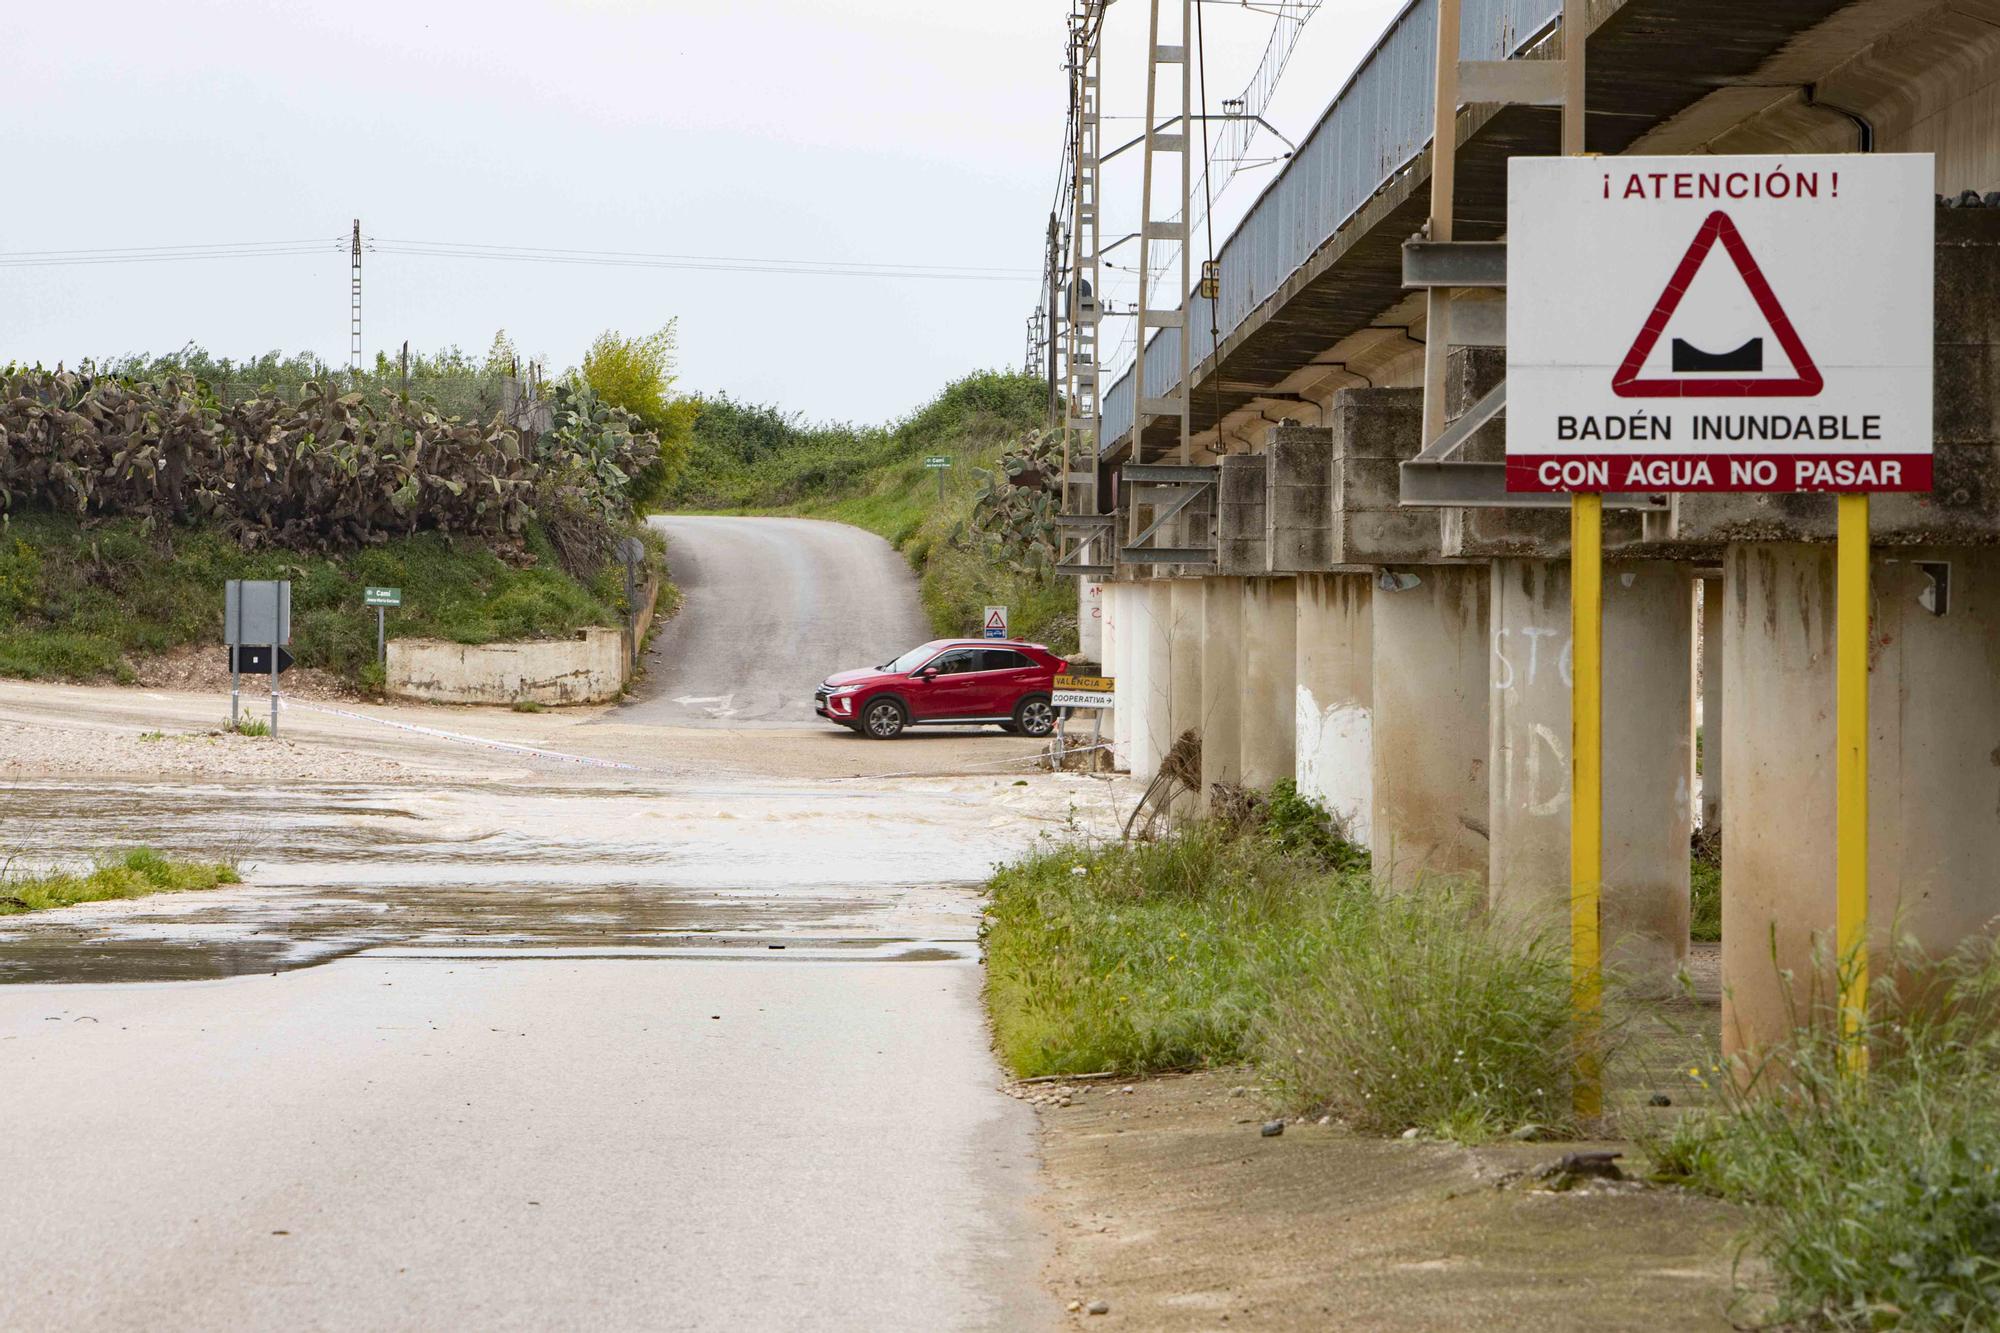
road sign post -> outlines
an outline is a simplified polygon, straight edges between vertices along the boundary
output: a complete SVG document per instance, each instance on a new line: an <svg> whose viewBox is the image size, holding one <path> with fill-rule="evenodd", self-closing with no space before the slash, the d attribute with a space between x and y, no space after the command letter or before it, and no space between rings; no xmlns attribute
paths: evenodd
<svg viewBox="0 0 2000 1333"><path fill-rule="evenodd" d="M984 608L983 627L983 637L990 639L1005 639L1009 637L1008 608L1003 605L989 605Z"/></svg>
<svg viewBox="0 0 2000 1333"><path fill-rule="evenodd" d="M948 456L941 456L933 455L925 458L925 467L936 472L938 488L938 498L941 504L945 496L945 473L952 465L952 459Z"/></svg>
<svg viewBox="0 0 2000 1333"><path fill-rule="evenodd" d="M284 646L290 642L291 584L284 580L228 580L225 590L225 641L231 664L231 729L238 725L241 671L247 666L255 670L267 664L260 654L267 651L271 696L271 735L277 735L279 702L278 675L293 663Z"/></svg>
<svg viewBox="0 0 2000 1333"><path fill-rule="evenodd" d="M1867 978L1867 780L1868 494L1930 489L1932 468L1933 164L1929 154L1772 157L1513 158L1509 164L1506 484L1509 490L1573 493L1572 941L1577 1017L1587 1052L1600 998L1598 903L1602 868L1602 492L1837 493L1834 921L1842 1023L1850 1068L1861 1069ZM1578 1064L1579 1111L1599 1107L1594 1052Z"/></svg>
<svg viewBox="0 0 2000 1333"><path fill-rule="evenodd" d="M377 611L378 631L378 665L386 668L386 609L402 605L401 589L396 587L366 586L364 590L364 606L373 608Z"/></svg>

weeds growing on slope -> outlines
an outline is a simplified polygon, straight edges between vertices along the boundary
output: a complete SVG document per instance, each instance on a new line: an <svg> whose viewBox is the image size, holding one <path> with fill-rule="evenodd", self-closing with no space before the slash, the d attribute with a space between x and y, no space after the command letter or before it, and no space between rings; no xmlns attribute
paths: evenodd
<svg viewBox="0 0 2000 1333"><path fill-rule="evenodd" d="M1461 1138L1484 1138L1531 1122L1554 1130L1568 1125L1571 1045L1567 956L1560 942L1490 927L1467 893L1448 881L1394 894L1371 881L1361 850L1330 838L1324 812L1294 790L1240 830L1215 822L1190 824L1151 844L1057 847L999 872L987 921L988 996L1001 1054L1014 1073L1149 1072L1255 1059L1290 1110L1334 1109L1360 1128L1392 1132L1416 1125Z"/></svg>
<svg viewBox="0 0 2000 1333"><path fill-rule="evenodd" d="M169 858L143 848L97 862L88 872L0 873L0 916L94 901L140 897L155 893L200 890L241 882L236 868L228 862L201 862Z"/></svg>
<svg viewBox="0 0 2000 1333"><path fill-rule="evenodd" d="M1781 1286L1780 1320L1832 1328L2000 1329L2000 1023L2000 944L1983 938L1942 963L1924 959L1907 947L1889 961L1873 991L1865 1038L1871 1055L1865 1078L1847 1068L1830 1005L1807 1005L1793 1039L1722 1090L1722 1108L1684 1118L1648 1147L1662 1176L1754 1205L1754 1238Z"/></svg>

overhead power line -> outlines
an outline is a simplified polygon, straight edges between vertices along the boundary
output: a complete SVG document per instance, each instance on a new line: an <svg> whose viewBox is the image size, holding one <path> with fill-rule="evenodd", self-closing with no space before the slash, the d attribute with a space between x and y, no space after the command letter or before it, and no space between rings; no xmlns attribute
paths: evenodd
<svg viewBox="0 0 2000 1333"><path fill-rule="evenodd" d="M1040 272L1029 268L998 268L793 258L773 256L730 256L497 245L485 243L363 237L363 248L374 253L417 258L468 259L509 262L865 278L1013 282ZM176 262L344 253L349 247L349 236L315 239L0 252L0 268L32 268L108 264Z"/></svg>

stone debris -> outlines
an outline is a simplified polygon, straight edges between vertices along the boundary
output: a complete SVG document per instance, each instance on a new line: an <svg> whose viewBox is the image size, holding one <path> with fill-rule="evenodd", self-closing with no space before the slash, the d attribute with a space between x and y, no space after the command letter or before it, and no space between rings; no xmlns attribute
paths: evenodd
<svg viewBox="0 0 2000 1333"><path fill-rule="evenodd" d="M1260 1131L1261 1137L1276 1137L1282 1135L1285 1129L1285 1122L1281 1119L1273 1119L1263 1123Z"/></svg>

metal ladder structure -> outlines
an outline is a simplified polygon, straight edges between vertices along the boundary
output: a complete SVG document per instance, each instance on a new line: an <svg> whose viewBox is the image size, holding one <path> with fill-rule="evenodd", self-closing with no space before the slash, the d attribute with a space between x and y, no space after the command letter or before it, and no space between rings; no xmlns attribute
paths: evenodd
<svg viewBox="0 0 2000 1333"><path fill-rule="evenodd" d="M1099 478L1101 372L1099 283L1100 259L1101 37L1106 0L1074 0L1070 20L1070 62L1074 132L1067 291L1062 300L1066 321L1061 502L1058 519L1061 542L1057 571L1089 578L1108 578L1116 516L1100 512Z"/></svg>
<svg viewBox="0 0 2000 1333"><path fill-rule="evenodd" d="M1193 183L1194 136L1201 121L1193 102L1193 0L1150 0L1147 76L1142 142L1142 197L1138 239L1137 354L1133 377L1134 407L1130 459L1121 471L1127 538L1118 559L1129 563L1207 566L1215 560L1212 541L1205 546L1182 535L1180 544L1164 546L1154 540L1176 522L1179 534L1212 521L1216 468L1193 465L1191 442L1191 315L1192 275L1189 222ZM1147 394L1146 355L1149 335L1155 330L1172 331L1178 342L1178 372L1172 385L1158 395ZM1155 305L1152 280L1155 246L1178 245L1178 278L1172 307ZM1155 418L1172 418L1178 425L1178 455L1172 463L1148 462L1144 446L1145 429ZM1165 219L1156 214L1154 186L1161 154L1179 157L1177 212ZM1179 105L1166 121L1161 121L1160 88L1162 68L1178 69ZM1176 42L1161 41L1162 8L1179 10Z"/></svg>
<svg viewBox="0 0 2000 1333"><path fill-rule="evenodd" d="M1453 289L1506 288L1506 243L1491 241L1460 242L1453 233L1458 103L1561 107L1563 153L1584 152L1584 65L1581 38L1584 0L1565 0L1561 24L1562 57L1473 61L1460 59L1461 0L1438 0L1430 200L1427 235L1407 241L1402 249L1404 286L1426 292L1426 331L1421 452L1400 466L1400 498L1404 506L1460 508L1568 508L1566 495L1507 492L1504 463L1459 459L1461 447L1505 409L1504 380L1447 426L1444 384L1452 345L1505 345L1504 329L1491 316L1502 307L1489 301L1454 309ZM1639 494L1607 494L1606 506L1663 515L1671 506L1665 497Z"/></svg>

